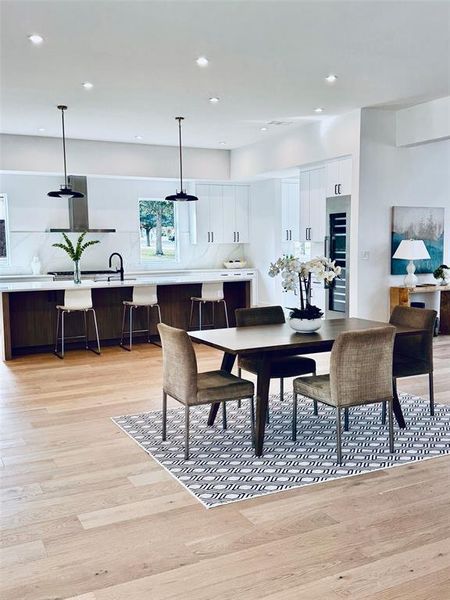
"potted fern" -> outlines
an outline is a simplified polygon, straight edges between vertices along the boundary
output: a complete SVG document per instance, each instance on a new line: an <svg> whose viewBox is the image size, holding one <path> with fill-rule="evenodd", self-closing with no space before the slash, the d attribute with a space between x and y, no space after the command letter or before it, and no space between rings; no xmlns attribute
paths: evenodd
<svg viewBox="0 0 450 600"><path fill-rule="evenodd" d="M83 253L87 247L100 243L99 240L92 240L85 242L84 241L87 232L83 232L79 237L75 246L67 235L63 232L62 234L65 243L55 243L51 246L60 248L66 252L73 262L73 280L75 284L80 284L81 282L80 260Z"/></svg>

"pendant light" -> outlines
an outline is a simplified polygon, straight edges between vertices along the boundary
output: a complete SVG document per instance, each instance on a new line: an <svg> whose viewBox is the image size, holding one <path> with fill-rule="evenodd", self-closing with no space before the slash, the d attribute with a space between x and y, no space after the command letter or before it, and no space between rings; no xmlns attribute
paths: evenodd
<svg viewBox="0 0 450 600"><path fill-rule="evenodd" d="M63 105L58 105L57 108L61 111L62 127L62 140L63 150L64 172L64 185L60 185L60 190L56 191L50 191L47 195L51 197L68 198L66 199L75 198L80 198L84 197L84 194L73 190L71 188L68 184L67 174L66 157L65 132L64 111L67 110L67 106Z"/></svg>
<svg viewBox="0 0 450 600"><path fill-rule="evenodd" d="M179 153L180 175L180 191L177 191L176 194L170 195L165 198L165 200L170 201L196 201L199 199L195 196L187 194L183 187L183 180L182 157L182 146L181 127L181 123L184 117L177 117L175 118L178 122L179 134Z"/></svg>

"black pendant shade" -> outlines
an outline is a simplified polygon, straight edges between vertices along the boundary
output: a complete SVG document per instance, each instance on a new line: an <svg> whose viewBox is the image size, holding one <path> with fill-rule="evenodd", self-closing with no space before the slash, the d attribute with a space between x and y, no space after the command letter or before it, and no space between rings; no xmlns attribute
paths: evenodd
<svg viewBox="0 0 450 600"><path fill-rule="evenodd" d="M179 153L180 175L180 191L178 191L174 194L166 197L165 200L174 202L177 201L197 201L198 199L196 196L187 194L183 187L183 179L182 156L182 148L181 125L181 121L184 120L184 117L178 117L174 118L178 121L179 135Z"/></svg>
<svg viewBox="0 0 450 600"><path fill-rule="evenodd" d="M66 157L65 136L65 132L64 111L67 110L67 106L63 105L58 105L57 108L61 111L62 125L62 138L63 150L64 172L64 184L60 186L60 190L56 191L50 191L47 195L51 197L66 198L80 198L84 197L84 194L73 190L71 188L68 184L67 174Z"/></svg>

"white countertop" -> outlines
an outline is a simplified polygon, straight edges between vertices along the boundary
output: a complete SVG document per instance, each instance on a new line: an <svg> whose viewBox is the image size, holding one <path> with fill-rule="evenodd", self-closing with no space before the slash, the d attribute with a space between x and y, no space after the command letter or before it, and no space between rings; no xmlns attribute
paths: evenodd
<svg viewBox="0 0 450 600"><path fill-rule="evenodd" d="M252 269L246 269L214 270L208 270L196 272L189 272L185 274L178 273L172 274L165 273L160 275L154 273L144 276L139 276L122 281L118 280L110 281L96 281L87 279L83 280L81 284L74 284L73 281L50 281L46 280L36 281L15 281L4 282L0 281L0 292L5 292L10 293L15 292L38 291L51 291L77 289L111 288L124 287L143 286L152 284L161 285L194 284L196 283L217 282L245 280L249 281L255 279L256 275L256 271Z"/></svg>

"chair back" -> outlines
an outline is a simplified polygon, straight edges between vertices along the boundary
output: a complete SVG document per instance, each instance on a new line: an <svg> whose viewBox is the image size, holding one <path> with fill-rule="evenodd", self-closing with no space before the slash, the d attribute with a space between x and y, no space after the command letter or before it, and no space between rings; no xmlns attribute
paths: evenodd
<svg viewBox="0 0 450 600"><path fill-rule="evenodd" d="M425 370L433 371L433 337L435 324L437 313L435 310L418 308L403 306L395 306L392 312L391 317L389 322L393 325L406 326L414 327L426 330L425 332L417 335L398 336L395 342L394 349L394 354L403 356L415 361L419 360L424 363Z"/></svg>
<svg viewBox="0 0 450 600"><path fill-rule="evenodd" d="M223 284L222 282L218 283L203 283L202 285L201 298L207 300L215 301L219 301L224 299L224 295Z"/></svg>
<svg viewBox="0 0 450 600"><path fill-rule="evenodd" d="M191 404L195 403L197 392L197 364L196 357L191 340L186 331L168 326L168 325L161 323L157 325L161 341L163 353L163 389L170 396L185 404Z"/></svg>
<svg viewBox="0 0 450 600"><path fill-rule="evenodd" d="M92 298L92 293L90 288L82 288L84 289L65 290L64 295L64 307L69 310L84 310L89 309L93 307Z"/></svg>
<svg viewBox="0 0 450 600"><path fill-rule="evenodd" d="M285 317L283 309L281 306L269 306L265 307L245 308L235 309L236 326L241 327L263 325L268 325L281 324L285 323Z"/></svg>
<svg viewBox="0 0 450 600"><path fill-rule="evenodd" d="M143 286L133 286L133 303L150 306L154 305L158 303L157 292L157 285L147 285Z"/></svg>
<svg viewBox="0 0 450 600"><path fill-rule="evenodd" d="M342 407L391 400L393 396L393 383L392 379L393 363L393 351L395 328L391 326L345 332L339 335L333 345L330 360L330 388L331 396L335 404Z"/></svg>

